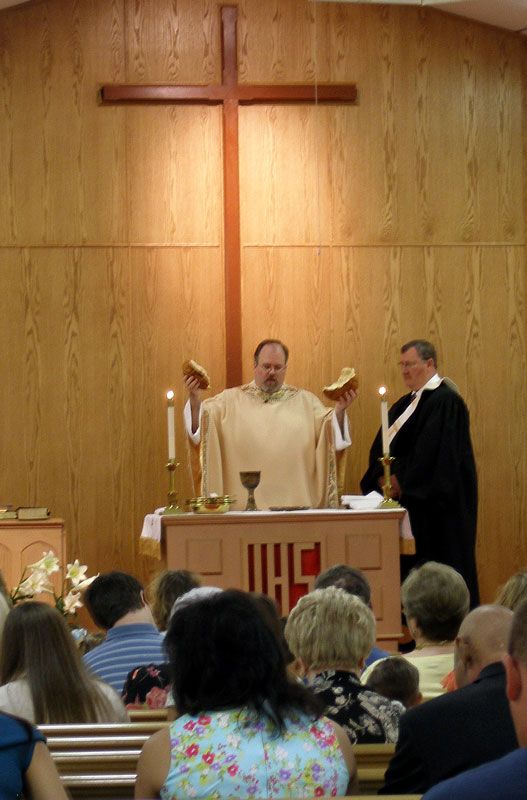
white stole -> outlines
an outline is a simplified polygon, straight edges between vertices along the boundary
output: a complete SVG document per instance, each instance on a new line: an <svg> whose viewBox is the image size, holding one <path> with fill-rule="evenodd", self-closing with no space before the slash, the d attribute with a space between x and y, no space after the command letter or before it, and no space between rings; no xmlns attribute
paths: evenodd
<svg viewBox="0 0 527 800"><path fill-rule="evenodd" d="M407 407L392 424L388 430L388 440L390 445L395 436L415 411L417 407L423 391L428 390L435 390L441 384L442 380L437 373L422 387L416 392L411 402Z"/></svg>

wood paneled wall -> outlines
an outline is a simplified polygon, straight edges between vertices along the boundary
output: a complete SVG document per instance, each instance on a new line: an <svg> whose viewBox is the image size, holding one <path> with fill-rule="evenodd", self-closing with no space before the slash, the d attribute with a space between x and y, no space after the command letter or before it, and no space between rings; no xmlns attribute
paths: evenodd
<svg viewBox="0 0 527 800"><path fill-rule="evenodd" d="M470 408L481 487L478 557L483 595L490 600L497 585L527 560L527 435L526 180L527 55L523 38L428 9L283 0L239 0L238 56L241 82L357 82L360 100L356 106L326 107L275 105L240 109L240 159L244 376L251 377L251 354L257 340L271 334L286 339L292 350L289 379L316 392L348 363L361 375L361 396L351 411L355 443L348 459L347 490L356 491L379 415L375 387L386 382L394 399L403 390L396 366L399 344L418 335L436 341L443 372L456 380ZM96 100L100 84L117 81L210 83L221 77L218 0L44 0L0 13L0 289L4 297L0 341L5 377L0 389L1 501L46 504L67 521L70 555L88 561L91 571L121 566L146 578L156 566L136 553L142 516L165 501L165 390L173 385L181 411L180 363L189 356L204 362L218 391L226 380L223 294L221 112L214 107L101 107ZM184 438L178 428L181 497L192 494Z"/></svg>

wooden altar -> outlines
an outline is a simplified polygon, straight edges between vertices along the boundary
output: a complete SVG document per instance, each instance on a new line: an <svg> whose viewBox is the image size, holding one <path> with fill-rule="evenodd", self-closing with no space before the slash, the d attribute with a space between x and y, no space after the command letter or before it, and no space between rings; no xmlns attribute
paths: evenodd
<svg viewBox="0 0 527 800"><path fill-rule="evenodd" d="M359 568L365 572L371 585L373 607L377 621L377 640L382 648L394 650L401 635L400 591L400 522L405 513L403 509L391 511L313 510L302 512L276 512L232 513L213 515L188 514L163 517L163 553L169 569L188 569L201 575L205 585L214 585L224 588L237 588L264 593L276 598L285 616L294 605L298 598L312 589L316 575L331 565L345 563Z"/></svg>

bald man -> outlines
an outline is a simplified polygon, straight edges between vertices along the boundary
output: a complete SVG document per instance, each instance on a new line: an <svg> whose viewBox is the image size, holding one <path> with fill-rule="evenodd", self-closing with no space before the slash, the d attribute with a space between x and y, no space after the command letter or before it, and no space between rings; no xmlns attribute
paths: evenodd
<svg viewBox="0 0 527 800"><path fill-rule="evenodd" d="M520 747L502 757L456 776L432 788L422 800L524 800L527 794L527 601L523 601L515 611L507 653L504 659L506 674L506 690L515 729Z"/></svg>
<svg viewBox="0 0 527 800"><path fill-rule="evenodd" d="M386 772L385 784L378 794L404 794L421 793L443 780L502 756L516 748L518 744L505 692L505 672L502 660L506 653L513 615L509 609L494 605L485 605L475 609L467 615L461 625L455 644L455 668L459 689L428 701L421 705L407 711L400 721L399 737L395 754Z"/></svg>

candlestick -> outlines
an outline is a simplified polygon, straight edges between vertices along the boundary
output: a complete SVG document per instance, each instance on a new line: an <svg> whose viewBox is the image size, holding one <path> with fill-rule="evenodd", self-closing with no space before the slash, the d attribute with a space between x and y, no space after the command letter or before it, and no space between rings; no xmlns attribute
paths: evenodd
<svg viewBox="0 0 527 800"><path fill-rule="evenodd" d="M162 513L165 514L176 514L185 513L183 509L179 506L178 501L177 492L175 486L175 474L176 468L180 466L174 459L170 459L166 465L169 475L168 505L164 509Z"/></svg>
<svg viewBox="0 0 527 800"><path fill-rule="evenodd" d="M396 460L385 453L379 460L383 466L384 480L382 488L383 490L383 499L377 508L386 509L396 509L401 508L400 504L395 500L391 498L391 492L392 488L391 481L391 462Z"/></svg>
<svg viewBox="0 0 527 800"><path fill-rule="evenodd" d="M167 411L168 433L168 457L169 461L175 461L176 456L175 433L175 420L174 397L174 392L170 390L166 393L167 401Z"/></svg>
<svg viewBox="0 0 527 800"><path fill-rule="evenodd" d="M385 398L387 392L386 387L382 386L378 390L381 397L381 420L382 442L383 455L389 455L389 447L388 424L388 409L387 402Z"/></svg>

